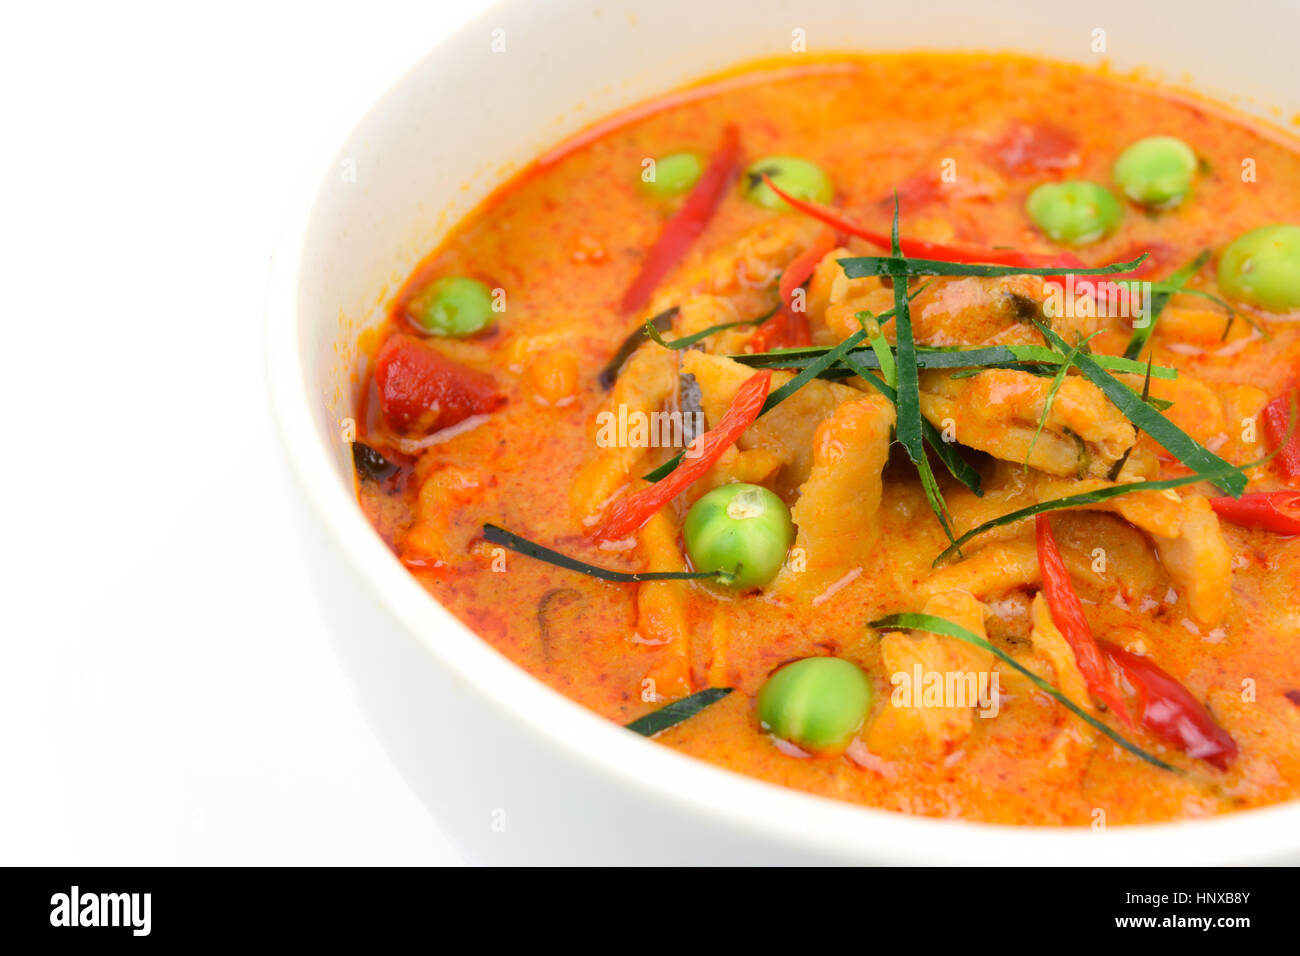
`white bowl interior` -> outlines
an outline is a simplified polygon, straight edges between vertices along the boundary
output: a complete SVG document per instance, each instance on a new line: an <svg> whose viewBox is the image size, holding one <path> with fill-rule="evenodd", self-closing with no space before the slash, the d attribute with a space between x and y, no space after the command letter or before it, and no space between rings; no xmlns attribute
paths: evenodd
<svg viewBox="0 0 1300 956"><path fill-rule="evenodd" d="M424 635L436 655L455 655L463 674L506 708L546 708L564 729L566 746L587 747L586 760L632 772L651 763L673 779L665 794L692 779L715 799L719 785L748 806L759 830L781 831L780 816L796 810L804 821L785 837L819 843L812 831L825 825L825 847L857 859L870 858L870 842L838 841L834 827L877 826L883 815L781 791L692 763L625 737L484 652L467 649L475 639L420 590L359 519L343 420L351 415L359 378L357 336L382 318L384 306L417 262L484 196L549 145L612 111L750 58L788 54L800 30L810 52L936 48L1010 50L1126 70L1143 68L1148 77L1201 91L1273 122L1300 113L1292 44L1300 14L1283 2L1255 3L1249 16L1225 4L1042 3L930 0L908 4L716 0L708 4L663 1L611 4L583 0L504 2L442 43L393 87L347 136L316 182L308 183L273 280L268 345L273 403L293 468L317 517L349 552L356 573L384 602L399 603L412 632ZM1199 829L1198 842L1217 826L1223 842L1175 852L1179 841L1158 835L1174 828L1132 828L1134 859L1155 851L1189 860L1238 857L1239 840L1267 835L1266 815L1284 812L1294 851L1299 813L1285 808L1236 816ZM905 828L923 846L936 825L889 816L891 829ZM1056 833L1074 855L1088 851L1078 834ZM1027 860L1043 854L1042 842L1024 845ZM1106 53L1093 51L1102 30Z"/></svg>

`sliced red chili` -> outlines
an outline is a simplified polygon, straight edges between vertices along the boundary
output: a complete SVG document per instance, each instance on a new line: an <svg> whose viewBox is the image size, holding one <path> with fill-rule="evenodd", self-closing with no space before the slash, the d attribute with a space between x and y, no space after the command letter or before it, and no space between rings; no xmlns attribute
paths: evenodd
<svg viewBox="0 0 1300 956"><path fill-rule="evenodd" d="M791 312L801 311L794 308L792 300L794 291L805 284L811 277L816 267L825 256L835 248L837 238L833 229L825 229L816 238L810 246L799 254L788 264L779 281L779 292L781 300Z"/></svg>
<svg viewBox="0 0 1300 956"><path fill-rule="evenodd" d="M783 346L788 340L790 335L790 315L783 305L758 328L745 344L750 352L759 353Z"/></svg>
<svg viewBox="0 0 1300 956"><path fill-rule="evenodd" d="M714 428L697 437L691 444L681 463L669 474L657 482L617 502L611 506L595 536L606 541L623 538L640 528L655 514L706 472L743 433L757 417L767 396L772 375L769 369L753 375L741 385L727 410Z"/></svg>
<svg viewBox="0 0 1300 956"><path fill-rule="evenodd" d="M805 311L800 310L789 313L789 331L787 337L788 346L793 348L806 347L812 344L810 325Z"/></svg>
<svg viewBox="0 0 1300 956"><path fill-rule="evenodd" d="M474 415L491 412L505 402L505 397L499 393L491 376L462 366L414 338L400 334L389 337L377 355L374 374L384 418L389 427L398 432L420 431L430 433L448 427Z"/></svg>
<svg viewBox="0 0 1300 956"><path fill-rule="evenodd" d="M1087 268L1086 264L1071 253L1037 254L1001 249L987 249L973 246L937 243L900 237L899 246L904 256L967 264L1003 265L1028 268L1062 268L1063 275L1043 276L1045 281L1064 282L1064 274L1074 269ZM855 236L886 250L892 249L890 238L884 234L862 228L835 211L815 203L798 199L783 191L764 176L766 184L792 207L846 234ZM1136 279L1150 271L1146 262L1131 272L1106 276L1111 282ZM1083 278L1074 285L1079 292L1098 298L1098 287L1095 279Z"/></svg>
<svg viewBox="0 0 1300 956"><path fill-rule="evenodd" d="M1296 392L1296 382L1291 382L1282 394L1266 405L1263 414L1265 431L1273 448L1280 449L1277 453L1275 460L1276 469L1289 480L1300 478L1300 429L1288 436L1289 431L1291 398Z"/></svg>
<svg viewBox="0 0 1300 956"><path fill-rule="evenodd" d="M817 265L836 245L835 230L827 229L818 235L812 244L789 262L780 279L778 289L783 304L779 312L771 317L758 328L747 344L751 351L760 352L783 346L797 347L811 345L811 332L806 314L806 306L794 301L794 293L809 280Z"/></svg>
<svg viewBox="0 0 1300 956"><path fill-rule="evenodd" d="M1237 746L1229 734L1216 723L1206 708L1178 681L1148 658L1136 655L1104 640L1099 647L1134 689L1138 699L1139 719L1142 725L1163 741L1220 769L1225 769L1238 752Z"/></svg>
<svg viewBox="0 0 1300 956"><path fill-rule="evenodd" d="M1123 703L1122 697L1099 649L1072 583L1051 529L1048 515L1038 514L1035 523L1038 561L1043 580L1043 593L1049 607L1053 621L1073 652L1081 674L1093 696L1101 700L1122 719L1126 726L1132 726L1132 720Z"/></svg>
<svg viewBox="0 0 1300 956"><path fill-rule="evenodd" d="M723 131L722 142L711 158L706 168L678 211L668 220L655 243L646 254L639 273L625 292L620 307L626 313L637 311L646 304L665 276L675 267L706 228L737 172L740 149L738 131L734 125L727 125Z"/></svg>
<svg viewBox="0 0 1300 956"><path fill-rule="evenodd" d="M906 256L958 263L1004 265L1033 268L1062 267L1082 267L1083 263L1069 253L1050 255L1024 253L1015 250L989 249L973 246L938 243L900 237L900 249ZM845 234L856 236L885 250L890 250L892 246L889 235L860 227L836 211L816 203L799 199L782 190L764 174L765 183L790 206Z"/></svg>
<svg viewBox="0 0 1300 956"><path fill-rule="evenodd" d="M1257 528L1289 535L1300 534L1300 491L1249 492L1236 499L1229 497L1215 497L1210 500L1210 504L1218 515L1228 521L1244 527Z"/></svg>

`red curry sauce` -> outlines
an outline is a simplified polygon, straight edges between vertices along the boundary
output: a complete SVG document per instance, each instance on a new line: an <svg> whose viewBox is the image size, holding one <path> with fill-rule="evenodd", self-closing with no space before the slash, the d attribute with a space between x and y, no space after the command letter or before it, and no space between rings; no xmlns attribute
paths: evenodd
<svg viewBox="0 0 1300 956"><path fill-rule="evenodd" d="M1114 510L1056 511L1051 525L1094 635L1160 664L1235 742L1236 756L1221 770L1091 702L1090 712L1185 773L1163 771L1115 745L1004 666L997 717L966 721L961 732L929 726L924 747L906 738L913 723L886 718L893 688L880 632L865 625L885 614L921 610L937 592L977 598L989 641L1066 691L1075 665L1034 639L1033 521L1000 530L964 553L998 563L998 571L932 570L931 561L949 544L902 449L893 444L862 528L846 528L845 558L759 591L734 593L705 582L605 583L484 542L483 524L496 524L593 565L633 572L681 564L680 520L707 485L755 479L794 505L808 469L754 454L702 480L620 547L600 546L589 534L608 502L581 500L583 487L608 487L616 500L643 486L639 477L678 449L649 448L624 458L620 481L595 482L597 417L613 400L598 375L622 342L644 319L705 290L733 318L752 318L776 303L777 278L797 252L819 241L820 223L746 201L744 179L731 178L699 235L643 308L629 314L620 305L666 222L685 200L649 197L641 182L644 159L690 149L707 159L733 125L741 166L763 156L802 156L816 162L834 183L833 207L864 227L887 232L897 189L905 237L1052 256L1067 251L1097 266L1145 253L1154 279L1264 223L1300 223L1300 154L1294 141L1215 106L1073 67L1009 56L903 55L760 66L731 76L705 95L679 95L549 153L471 214L415 272L382 333L386 350L424 346L465 372L441 393L459 410L449 431L443 405L408 388L396 412L372 382L362 439L401 468L396 476L360 481L360 501L373 524L432 595L520 667L603 716L622 724L706 686L736 691L657 737L661 743L738 772L843 800L925 815L1025 824L1125 823L1194 817L1293 799L1300 790L1300 538L1219 521L1232 570L1223 613L1199 565L1178 574L1146 530ZM1245 428L1300 370L1300 328L1287 316L1237 304L1241 314L1223 339L1224 314L1206 299L1173 298L1152 337L1153 363L1179 369L1179 383L1153 382L1152 393L1174 401L1163 413L1199 442L1237 465L1256 460L1270 448L1262 426L1250 441ZM1126 144L1160 132L1192 145L1200 162L1192 195L1175 208L1153 212L1128 204L1114 234L1078 248L1051 242L1025 214L1026 197L1038 184L1068 178L1110 184L1111 164ZM816 757L779 742L757 724L755 696L773 671L791 660L830 654L859 664L876 689L872 708L848 751ZM939 345L1042 340L982 306L980 280L937 280L912 306L918 342ZM468 275L505 295L490 331L464 338L427 337L406 318L406 304L434 278ZM1025 502L1024 468L978 449L965 453L989 489L981 501L935 467L961 531ZM832 322L836 266L825 257L808 283L810 341L831 346L856 326ZM974 417L1018 384L1011 378L994 388L956 394L953 406ZM1121 321L1097 323L1094 353L1121 355L1132 330ZM736 328L723 347L673 353L681 363L740 352L753 329ZM1156 479L1187 473L1163 448L1139 436ZM1289 478L1275 467L1251 471L1251 492L1284 489ZM877 313L894 302L885 282L850 290ZM876 255L881 250L839 234L839 254ZM1212 262L1190 284L1216 294ZM1220 495L1206 484L1180 489L1173 497ZM943 383L955 391L994 374ZM667 337L692 332L679 314ZM949 574L952 592L934 586L934 574ZM776 256L776 270L746 271ZM1245 159L1258 174L1243 182Z"/></svg>

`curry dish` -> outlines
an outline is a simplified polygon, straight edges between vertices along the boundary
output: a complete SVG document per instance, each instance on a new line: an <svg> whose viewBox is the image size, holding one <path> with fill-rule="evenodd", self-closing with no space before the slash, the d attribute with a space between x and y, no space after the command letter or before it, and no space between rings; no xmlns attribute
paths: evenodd
<svg viewBox="0 0 1300 956"><path fill-rule="evenodd" d="M601 716L718 766L818 795L915 814L1018 824L1136 823L1191 818L1290 800L1300 792L1300 460L1295 383L1300 358L1300 149L1287 135L1216 105L1101 72L1013 56L918 54L757 63L611 117L544 154L476 209L414 273L371 338L355 454L360 502L374 527L428 592L509 659Z"/></svg>

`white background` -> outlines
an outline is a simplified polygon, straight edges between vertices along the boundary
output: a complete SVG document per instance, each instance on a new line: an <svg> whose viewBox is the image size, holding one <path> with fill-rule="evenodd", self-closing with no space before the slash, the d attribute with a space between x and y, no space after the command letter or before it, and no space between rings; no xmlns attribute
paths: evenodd
<svg viewBox="0 0 1300 956"><path fill-rule="evenodd" d="M445 32L490 4L485 0L321 3L224 2L201 9L160 3L7 6L0 24L0 271L5 427L0 478L0 864L458 863L459 857L391 767L364 723L325 637L287 519L264 400L261 330L266 271L291 186L343 117L356 115Z"/></svg>

